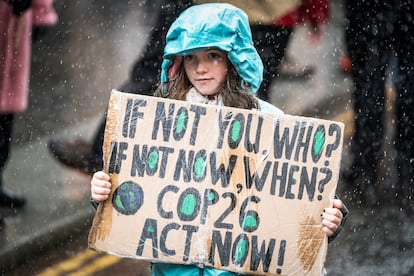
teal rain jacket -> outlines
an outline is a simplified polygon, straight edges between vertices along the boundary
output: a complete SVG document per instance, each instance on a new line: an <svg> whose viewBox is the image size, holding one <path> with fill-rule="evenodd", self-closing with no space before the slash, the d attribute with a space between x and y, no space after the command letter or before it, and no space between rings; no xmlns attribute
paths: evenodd
<svg viewBox="0 0 414 276"><path fill-rule="evenodd" d="M168 71L172 64L174 56L189 54L199 50L214 47L224 51L228 53L228 58L245 83L249 83L251 87L251 93L255 93L259 89L263 76L263 64L253 44L251 32L247 15L241 10L229 4L205 4L192 6L183 12L171 26L167 34L161 76L161 82L168 82ZM152 266L152 275L161 276L171 275L188 276L200 275L207 276L225 276L236 275L231 272L207 267L201 268L195 265L185 265L162 263L154 263ZM269 112L279 115L284 114L281 110L266 102L259 100L260 111Z"/></svg>
<svg viewBox="0 0 414 276"><path fill-rule="evenodd" d="M171 26L166 37L166 45L164 51L164 57L162 65L161 80L162 83L168 82L168 70L172 65L174 56L190 54L198 50L215 47L228 53L228 58L244 82L249 83L252 89L252 93L256 93L259 88L263 78L263 65L261 59L254 46L250 28L248 18L245 12L229 4L205 4L192 6L183 12Z"/></svg>

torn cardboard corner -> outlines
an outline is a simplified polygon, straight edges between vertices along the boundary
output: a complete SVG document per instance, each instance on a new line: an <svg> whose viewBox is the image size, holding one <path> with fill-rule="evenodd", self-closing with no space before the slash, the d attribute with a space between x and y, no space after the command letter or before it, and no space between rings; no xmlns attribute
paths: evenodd
<svg viewBox="0 0 414 276"><path fill-rule="evenodd" d="M278 116L269 113L218 106L212 106L124 93L113 91L110 100L104 146L104 166L111 176L112 190L110 199L103 203L96 213L89 237L89 248L122 256L161 262L202 265L247 274L290 275L318 275L322 271L327 253L327 239L321 228L320 215L324 208L331 206L336 191L341 159L344 127L342 123L318 119L286 115Z"/></svg>

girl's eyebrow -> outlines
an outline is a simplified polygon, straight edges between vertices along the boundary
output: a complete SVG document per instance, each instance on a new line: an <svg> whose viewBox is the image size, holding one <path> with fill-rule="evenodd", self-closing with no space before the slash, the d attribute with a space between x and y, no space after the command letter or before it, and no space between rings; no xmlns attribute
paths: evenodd
<svg viewBox="0 0 414 276"><path fill-rule="evenodd" d="M212 53L214 53L219 55L222 56L226 55L227 54L222 51L218 49L209 49L205 52L209 54Z"/></svg>
<svg viewBox="0 0 414 276"><path fill-rule="evenodd" d="M216 48L207 48L206 51L217 51L221 52L221 50Z"/></svg>

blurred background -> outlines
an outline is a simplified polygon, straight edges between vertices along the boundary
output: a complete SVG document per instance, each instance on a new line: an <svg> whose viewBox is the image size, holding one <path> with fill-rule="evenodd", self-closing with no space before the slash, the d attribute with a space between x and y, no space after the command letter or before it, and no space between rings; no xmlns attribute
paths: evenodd
<svg viewBox="0 0 414 276"><path fill-rule="evenodd" d="M27 198L27 205L21 210L1 209L0 254L0 275L107 275L151 275L148 263L93 252L87 249L87 237L94 211L89 202L89 186L90 176L61 165L49 153L46 146L48 139L58 137L66 139L92 139L107 105L111 89L118 89L128 78L134 62L146 44L150 30L155 22L160 0L150 1L139 0L117 1L102 0L80 1L66 1L58 0L53 3L59 17L57 25L35 31L33 36L28 109L15 117L11 156L3 176L6 185ZM330 5L331 19L324 27L322 40L315 42L310 42L307 26L297 26L286 50L296 63L312 66L312 75L302 78L277 77L272 85L268 100L289 114L323 118L340 121L346 124L345 141L342 166L349 166L349 142L353 129L353 115L351 102L352 78L340 61L345 52L344 39L344 8L342 0L331 0ZM342 232L329 247L326 267L328 275L414 275L414 224L411 218L392 205L370 206L352 202L352 187L341 178L338 184L338 194L352 212ZM393 86L387 83L388 107L387 120L392 125ZM387 136L391 145L392 130L387 130ZM390 154L394 154L392 148L387 148Z"/></svg>

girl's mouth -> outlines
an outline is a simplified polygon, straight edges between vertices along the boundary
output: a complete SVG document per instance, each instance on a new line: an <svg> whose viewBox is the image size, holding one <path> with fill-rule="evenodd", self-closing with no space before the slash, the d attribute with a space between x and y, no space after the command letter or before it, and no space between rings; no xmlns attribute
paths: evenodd
<svg viewBox="0 0 414 276"><path fill-rule="evenodd" d="M201 79L196 79L197 82L201 83L205 83L211 81L211 78L199 78Z"/></svg>

